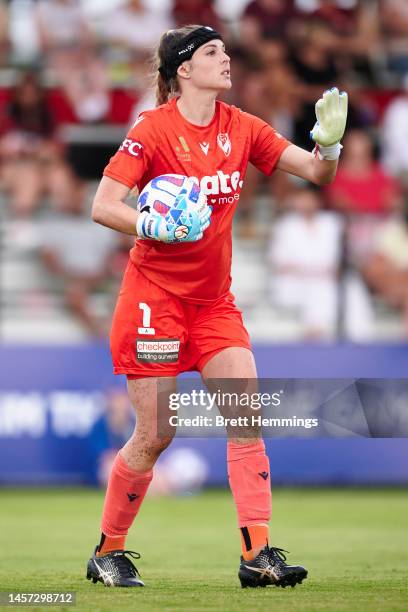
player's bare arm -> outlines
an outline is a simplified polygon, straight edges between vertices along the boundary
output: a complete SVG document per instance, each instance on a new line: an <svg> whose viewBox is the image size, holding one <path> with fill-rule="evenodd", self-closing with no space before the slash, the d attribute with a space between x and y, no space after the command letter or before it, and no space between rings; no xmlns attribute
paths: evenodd
<svg viewBox="0 0 408 612"><path fill-rule="evenodd" d="M109 177L103 176L98 188L93 202L92 211L92 217L95 222L120 232L131 235L136 235L136 225L138 216L138 212L124 201L128 196L130 189L124 184Z"/></svg>
<svg viewBox="0 0 408 612"><path fill-rule="evenodd" d="M334 179L337 170L338 160L320 160L312 153L292 144L284 150L277 165L279 169L309 181L317 185L324 185L330 183Z"/></svg>

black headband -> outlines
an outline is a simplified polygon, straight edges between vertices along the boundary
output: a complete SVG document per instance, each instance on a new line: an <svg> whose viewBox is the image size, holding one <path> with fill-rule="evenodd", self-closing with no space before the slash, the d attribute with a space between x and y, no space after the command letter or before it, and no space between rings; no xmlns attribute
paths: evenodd
<svg viewBox="0 0 408 612"><path fill-rule="evenodd" d="M216 39L222 40L222 35L209 26L201 26L190 33L180 40L175 43L171 44L165 60L159 68L159 71L163 78L167 81L176 76L178 67L186 60L190 60L194 52L200 47L210 41Z"/></svg>

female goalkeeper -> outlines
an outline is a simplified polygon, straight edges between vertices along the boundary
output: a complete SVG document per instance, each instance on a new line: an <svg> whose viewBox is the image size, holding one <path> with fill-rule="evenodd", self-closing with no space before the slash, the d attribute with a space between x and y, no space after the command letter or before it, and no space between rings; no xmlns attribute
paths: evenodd
<svg viewBox="0 0 408 612"><path fill-rule="evenodd" d="M325 92L316 105L317 122L310 134L316 143L313 154L293 145L262 120L217 100L218 93L231 88L230 62L221 35L210 27L188 26L165 33L161 38L157 52L157 108L141 114L105 170L93 203L93 218L96 222L137 238L131 253L113 318L111 345L115 374L126 374L130 399L137 413L137 423L134 433L115 458L106 493L101 528L101 540L88 564L87 577L110 586L144 586L128 554L138 559L138 554L125 550L125 539L142 503L152 478L152 469L160 454L171 442L173 431L168 427L158 433L158 422L165 423L165 398L175 390L176 376L183 371L198 370L204 379L256 379L257 374L248 334L230 291L231 231L233 215L238 204L248 162L269 176L276 167L319 185L331 182L335 176L347 114L347 95L334 88ZM304 567L287 565L281 549L269 546L268 524L271 513L270 468L262 439L256 436L229 437L227 445L228 477L237 512L242 548L239 576L242 586L295 585L308 575ZM161 215L148 207L139 212L124 202L130 190L141 189L153 178L168 173L196 177L209 203L191 214L192 230L175 245L175 226L167 223Z"/></svg>

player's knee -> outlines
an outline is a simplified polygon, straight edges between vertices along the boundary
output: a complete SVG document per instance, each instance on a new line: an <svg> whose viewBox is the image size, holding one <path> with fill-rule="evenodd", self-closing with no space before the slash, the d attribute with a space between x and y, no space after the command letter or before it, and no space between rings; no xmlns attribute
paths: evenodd
<svg viewBox="0 0 408 612"><path fill-rule="evenodd" d="M129 442L135 449L138 453L151 460L156 460L160 455L171 443L173 439L173 435L162 436L158 437L142 436L136 434Z"/></svg>
<svg viewBox="0 0 408 612"><path fill-rule="evenodd" d="M170 445L172 441L174 436L170 435L161 437L152 440L149 446L149 450L153 456L157 457Z"/></svg>

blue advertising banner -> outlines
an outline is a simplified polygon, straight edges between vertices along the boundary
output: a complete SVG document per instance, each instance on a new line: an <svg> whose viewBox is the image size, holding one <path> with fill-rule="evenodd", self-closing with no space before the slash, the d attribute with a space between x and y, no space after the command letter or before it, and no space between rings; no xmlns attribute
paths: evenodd
<svg viewBox="0 0 408 612"><path fill-rule="evenodd" d="M0 484L95 484L99 481L100 458L104 453L122 445L133 424L127 421L120 432L110 430L107 416L114 397L116 402L125 387L124 377L113 377L108 346L103 343L77 346L46 347L34 346L0 346ZM274 483L287 484L408 484L408 440L396 437L392 439L353 436L343 439L316 438L301 439L297 437L266 439ZM273 378L341 378L404 379L408 370L408 346L309 346L255 347L259 376ZM165 454L173 457L172 470L176 472L177 460L186 460L205 476L205 484L220 485L227 483L225 459L226 443L222 438L185 438L177 438ZM408 413L404 403L401 419Z"/></svg>

